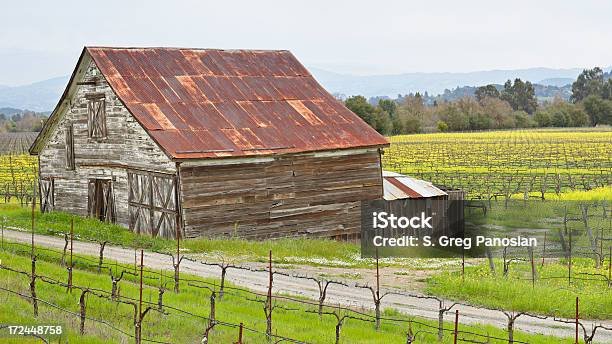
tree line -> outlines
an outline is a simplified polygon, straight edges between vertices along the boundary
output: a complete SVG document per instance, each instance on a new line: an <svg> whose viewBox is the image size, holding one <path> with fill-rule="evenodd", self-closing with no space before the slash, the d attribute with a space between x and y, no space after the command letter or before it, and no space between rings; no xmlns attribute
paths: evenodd
<svg viewBox="0 0 612 344"><path fill-rule="evenodd" d="M48 116L44 114L31 111L25 111L21 113L17 113L9 115L0 112L0 133L5 132L35 132L40 131L42 127Z"/></svg>
<svg viewBox="0 0 612 344"><path fill-rule="evenodd" d="M518 78L513 81L509 80L501 87L491 84L476 88L473 96L467 96L451 101L434 102L428 105L421 93L410 94L396 99L379 99L377 104L371 104L364 96L353 96L345 100L345 105L380 133L387 135L418 133L426 131L455 131L544 127L573 127L594 126L602 124L612 124L612 72L604 73L600 67L583 70L572 85L572 94L569 102L559 98L538 103L533 84Z"/></svg>

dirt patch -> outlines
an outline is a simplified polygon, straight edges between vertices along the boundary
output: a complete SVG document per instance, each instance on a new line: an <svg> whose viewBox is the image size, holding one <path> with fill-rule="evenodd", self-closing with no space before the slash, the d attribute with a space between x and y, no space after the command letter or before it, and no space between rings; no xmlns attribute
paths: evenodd
<svg viewBox="0 0 612 344"><path fill-rule="evenodd" d="M379 269L380 275L380 282L381 288L390 289L388 288L422 292L426 285L427 278L443 270L455 270L460 268L460 262L456 261L448 261L448 263L435 262L430 265L421 266L416 269L412 269L405 267L382 267ZM376 270L369 268L353 268L335 267L315 266L291 264L276 264L274 270L293 275L319 277L325 279L339 281L351 286L356 284L376 286ZM268 265L261 263L249 262L240 264L256 269L266 269Z"/></svg>

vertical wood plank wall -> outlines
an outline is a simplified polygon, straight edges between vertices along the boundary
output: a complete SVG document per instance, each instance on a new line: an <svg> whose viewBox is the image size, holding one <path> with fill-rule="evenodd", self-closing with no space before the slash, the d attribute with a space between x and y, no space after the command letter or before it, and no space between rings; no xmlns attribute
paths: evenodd
<svg viewBox="0 0 612 344"><path fill-rule="evenodd" d="M382 198L380 155L376 150L364 153L334 156L318 156L311 154L282 157L268 162L218 166L181 166L180 170L182 207L186 237L214 235L236 235L252 238L264 238L307 235L311 236L353 238L360 230L360 200Z"/></svg>

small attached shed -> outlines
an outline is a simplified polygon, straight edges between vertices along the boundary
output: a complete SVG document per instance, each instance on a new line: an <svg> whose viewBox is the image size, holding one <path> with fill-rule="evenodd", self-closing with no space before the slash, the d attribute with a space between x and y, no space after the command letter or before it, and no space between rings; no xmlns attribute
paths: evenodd
<svg viewBox="0 0 612 344"><path fill-rule="evenodd" d="M448 194L444 191L431 183L423 180L413 178L399 173L388 171L383 171L383 186L384 190L383 199L389 201L405 199L444 199L448 198Z"/></svg>
<svg viewBox="0 0 612 344"><path fill-rule="evenodd" d="M64 94L30 149L39 159L41 210L47 211L59 210L121 224L138 233L173 238L177 236L192 237L229 234L257 238L309 235L331 237L352 237L360 232L360 201L382 198L381 150L389 143L319 85L308 71L287 51L219 50L208 49L87 47L83 51Z"/></svg>
<svg viewBox="0 0 612 344"><path fill-rule="evenodd" d="M383 198L386 202L386 211L396 215L409 217L418 216L422 211L428 215L437 214L444 222L448 213L449 203L449 197L448 193L429 182L393 172L387 171L383 171L383 185L384 191Z"/></svg>

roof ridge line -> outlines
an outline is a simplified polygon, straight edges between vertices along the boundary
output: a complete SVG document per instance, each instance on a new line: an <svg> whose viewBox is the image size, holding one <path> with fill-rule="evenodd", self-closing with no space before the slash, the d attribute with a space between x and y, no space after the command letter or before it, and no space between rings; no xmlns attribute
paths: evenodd
<svg viewBox="0 0 612 344"><path fill-rule="evenodd" d="M160 46L149 46L145 47L129 46L128 47L124 46L88 46L88 45L84 47L87 49L103 49L126 50L138 49L145 50L161 49L172 50L189 50L212 51L237 52L242 52L246 51L251 52L287 52L291 53L291 51L287 49L233 49L211 48L196 48L182 47Z"/></svg>

